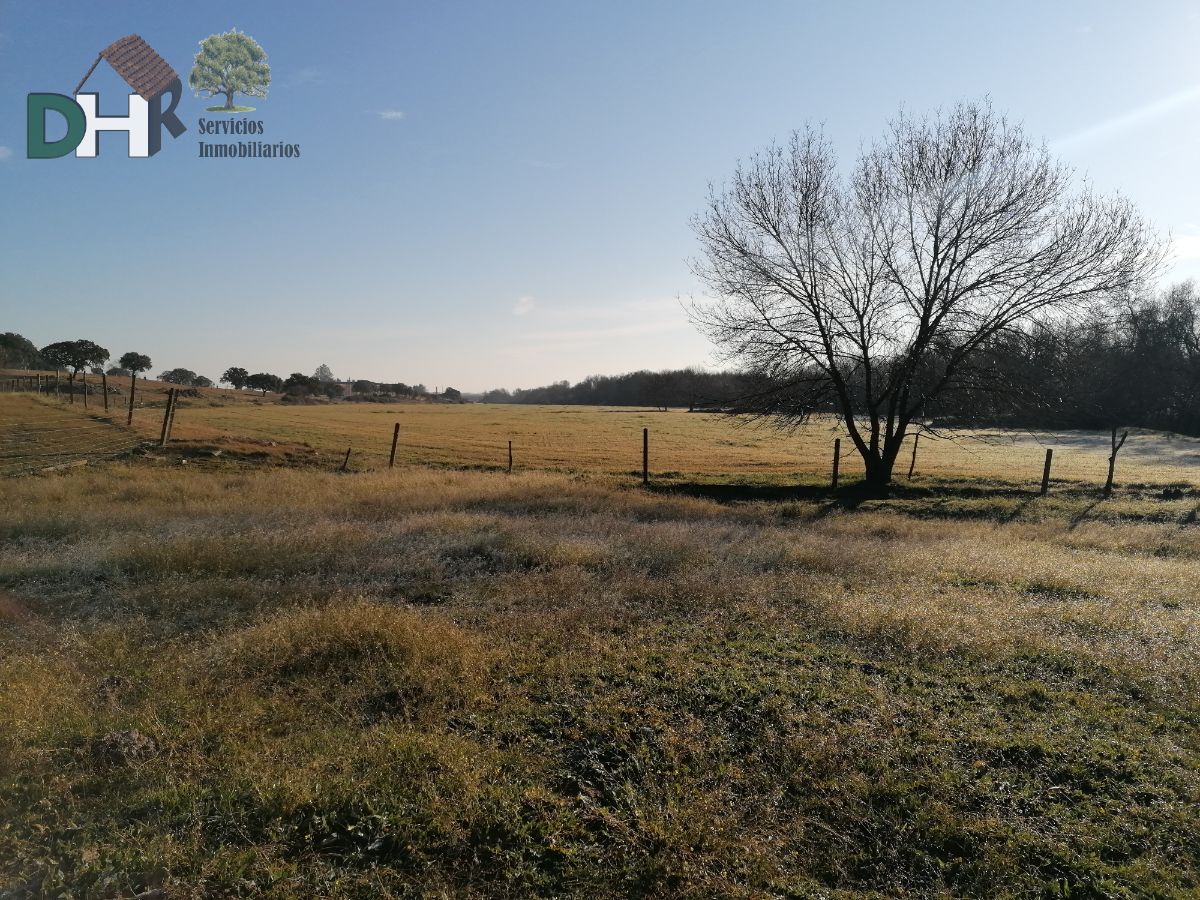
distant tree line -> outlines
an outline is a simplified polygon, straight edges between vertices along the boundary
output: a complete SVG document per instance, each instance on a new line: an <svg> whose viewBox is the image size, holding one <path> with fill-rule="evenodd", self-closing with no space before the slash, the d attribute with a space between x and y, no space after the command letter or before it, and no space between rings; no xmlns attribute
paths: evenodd
<svg viewBox="0 0 1200 900"><path fill-rule="evenodd" d="M759 379L746 374L726 372L706 372L691 368L677 370L655 371L642 370L614 376L592 375L574 384L565 380L541 387L514 390L498 389L485 392L480 399L487 403L563 404L618 406L648 406L663 409L672 407L692 409L725 406L749 394Z"/></svg>
<svg viewBox="0 0 1200 900"><path fill-rule="evenodd" d="M1183 282L1158 293L1130 298L1080 320L1067 318L1001 336L987 344L961 384L926 404L926 415L949 424L996 424L1016 427L1102 429L1141 427L1200 436L1200 293L1193 282Z"/></svg>
<svg viewBox="0 0 1200 900"><path fill-rule="evenodd" d="M1183 282L1159 292L1127 298L1085 318L1065 317L1023 329L1004 332L985 343L954 385L934 392L952 345L933 347L925 364L912 378L913 397L926 398L921 407L923 420L937 427L993 425L1037 429L1103 429L1141 427L1200 436L1200 291L1193 282ZM640 371L614 376L592 376L574 384L564 381L529 389L487 391L479 399L489 403L567 404L722 410L752 415L767 414L796 394L798 383L803 385L806 412L838 412L833 396L811 403L811 373L792 371L786 377L764 372L707 372L685 369L656 372ZM862 371L851 374L849 390L856 390Z"/></svg>
<svg viewBox="0 0 1200 900"><path fill-rule="evenodd" d="M327 364L320 364L311 376L295 372L284 378L268 372L253 372L241 366L231 366L222 373L219 381L237 390L254 390L265 396L269 393L280 393L290 400L324 397L335 399L377 400L385 402L400 398L428 397L429 393L423 384L388 383L368 381L340 382ZM39 349L32 341L14 332L0 333L0 368L37 370L61 369L66 371L71 386L80 373L134 377L150 369L151 363L149 356L134 352L124 354L116 365L104 368L110 357L108 350L89 340L60 341ZM183 387L203 388L215 386L211 379L185 367L176 367L160 372L158 380ZM453 388L447 388L437 396L449 400L461 400L461 393Z"/></svg>

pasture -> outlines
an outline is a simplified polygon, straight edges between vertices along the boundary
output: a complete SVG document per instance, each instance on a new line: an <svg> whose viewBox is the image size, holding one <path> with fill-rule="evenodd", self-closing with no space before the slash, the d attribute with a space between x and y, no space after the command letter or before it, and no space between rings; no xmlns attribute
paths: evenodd
<svg viewBox="0 0 1200 900"><path fill-rule="evenodd" d="M404 463L497 469L507 467L507 443L512 440L516 468L602 474L641 473L642 428L650 429L650 471L668 479L699 477L709 480L819 480L830 473L834 438L842 437L842 474L850 479L862 476L862 464L843 431L833 419L817 419L790 434L717 414L602 407L408 403L311 405L257 404L241 396L236 403L223 404L221 395L234 392L216 392L205 398L182 401L172 434L176 440L216 447L259 449L274 443L273 456L289 452L295 461L320 454L337 461L349 446L357 468L386 466L395 422L401 425L397 459ZM1045 447L1055 449L1053 479L1082 484L1103 484L1107 465L1108 435L1096 432L1037 433L955 429L942 436L924 433L919 444L916 475L940 478L997 479L1018 484L1036 483L1041 477ZM1135 431L1119 455L1118 482L1200 485L1200 440L1177 435ZM154 437L161 415L149 410L140 419L146 437ZM912 442L911 437L896 467L901 477L908 471Z"/></svg>
<svg viewBox="0 0 1200 900"><path fill-rule="evenodd" d="M217 392L181 405L174 448L0 484L0 896L403 896L1188 897L1200 889L1200 545L1195 492L1164 501L1161 486L1192 483L1194 441L1139 434L1123 452L1115 498L1099 501L1104 454L1095 435L1057 436L1056 454L1081 475L1037 499L1038 443L937 442L918 478L887 500L841 501L822 495L831 425L789 438L699 414L531 407L220 405ZM651 427L653 469L664 474L648 490L637 484L641 427ZM392 422L402 422L402 465L385 468ZM506 475L501 447L514 434L519 470ZM756 500L755 484L812 488ZM347 444L359 450L357 472L335 471ZM714 487L740 481L746 490L726 500ZM142 410L135 426L151 434L153 410ZM1011 472L1029 454L1028 476Z"/></svg>

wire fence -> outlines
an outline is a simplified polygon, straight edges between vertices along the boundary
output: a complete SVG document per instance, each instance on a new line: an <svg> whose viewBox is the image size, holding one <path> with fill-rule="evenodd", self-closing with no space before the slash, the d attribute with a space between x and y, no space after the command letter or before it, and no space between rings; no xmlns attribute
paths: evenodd
<svg viewBox="0 0 1200 900"><path fill-rule="evenodd" d="M511 445L514 469L642 475L643 431L648 428L648 474L664 479L784 479L795 475L810 483L831 480L835 440L840 438L839 483L846 485L864 476L863 461L838 420L821 418L790 434L762 427L738 427L737 421L717 414L623 408L411 404L369 409L347 403L328 406L189 407L181 419L180 438L219 445L262 444L343 465L347 448L352 451L347 467L354 470L388 466L397 424L397 463L507 469ZM944 478L990 480L1037 486L1041 481L1047 448L1054 450L1051 481L1103 485L1107 475L1109 435L1095 432L1036 433L992 430L937 432L925 429L906 438L894 468L896 480L905 481L911 466L913 480ZM1121 451L1116 468L1117 485L1147 484L1200 486L1200 439L1150 432L1135 432Z"/></svg>
<svg viewBox="0 0 1200 900"><path fill-rule="evenodd" d="M0 477L29 474L124 455L138 448L145 441L136 432L103 415L101 407L98 416L84 411L81 403L74 406L28 395L0 398Z"/></svg>
<svg viewBox="0 0 1200 900"><path fill-rule="evenodd" d="M383 407L348 404L314 405L250 404L240 395L227 404L200 397L185 400L178 427L175 423L177 398L159 388L146 390L138 431L125 428L125 391L113 388L108 417L101 415L101 403L93 398L87 411L44 378L39 385L27 377L15 386L32 387L39 397L6 397L0 380L0 475L10 475L126 453L140 445L172 441L232 450L272 447L271 454L355 471L397 464L606 473L635 477L728 479L797 477L809 481L832 480L834 452L838 454L839 484L846 485L865 475L862 460L839 420L817 419L793 433L743 426L719 414L625 408L537 407L513 405L400 404ZM1102 486L1108 473L1109 435L1094 432L936 431L921 429L907 437L894 468L895 480L940 478L994 480L1035 486L1041 481L1047 448L1054 450L1050 482ZM1200 439L1135 430L1118 456L1116 484L1200 487Z"/></svg>

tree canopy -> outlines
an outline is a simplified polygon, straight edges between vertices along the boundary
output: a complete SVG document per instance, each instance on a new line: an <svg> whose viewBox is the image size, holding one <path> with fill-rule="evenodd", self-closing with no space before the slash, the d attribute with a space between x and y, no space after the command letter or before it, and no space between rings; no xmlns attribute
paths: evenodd
<svg viewBox="0 0 1200 900"><path fill-rule="evenodd" d="M136 374L150 369L152 364L151 358L147 355L132 351L122 355L119 361L120 366L132 373Z"/></svg>
<svg viewBox="0 0 1200 900"><path fill-rule="evenodd" d="M184 386L192 386L199 375L195 372L186 368L178 367L162 372L158 377L158 381Z"/></svg>
<svg viewBox="0 0 1200 900"><path fill-rule="evenodd" d="M240 390L247 385L250 375L245 368L237 367L229 367L222 375L220 380L225 383L232 385L235 389Z"/></svg>
<svg viewBox="0 0 1200 900"><path fill-rule="evenodd" d="M246 381L246 386L252 389L260 391L264 397L269 392L282 390L283 382L279 376L268 373L256 373L249 376Z"/></svg>
<svg viewBox="0 0 1200 900"><path fill-rule="evenodd" d="M251 37L235 29L228 32L212 35L200 42L200 48L189 76L189 86L199 95L214 96L223 94L226 98L225 108L231 110L235 107L234 98L237 93L257 97L266 97L270 79L270 70L265 50Z"/></svg>
<svg viewBox="0 0 1200 900"><path fill-rule="evenodd" d="M110 357L109 351L90 340L81 339L72 341L60 341L42 348L40 354L45 361L56 367L68 369L72 372L70 376L72 382L81 370L94 366L103 366Z"/></svg>
<svg viewBox="0 0 1200 900"><path fill-rule="evenodd" d="M934 398L957 386L989 382L987 346L997 338L1121 301L1158 268L1163 248L1127 199L1100 196L1075 181L1072 171L986 104L961 104L947 113L916 119L902 115L843 172L826 137L813 128L795 133L786 145L768 147L737 168L729 185L711 192L707 208L692 222L703 251L694 268L716 299L694 307L694 317L729 359L766 378L766 390L748 398L741 408L788 428L820 409L834 407L840 414L873 488L885 489L908 427Z"/></svg>
<svg viewBox="0 0 1200 900"><path fill-rule="evenodd" d="M37 348L31 341L19 334L12 332L0 333L0 366L7 368L24 369L37 369L46 368L47 363L42 357Z"/></svg>

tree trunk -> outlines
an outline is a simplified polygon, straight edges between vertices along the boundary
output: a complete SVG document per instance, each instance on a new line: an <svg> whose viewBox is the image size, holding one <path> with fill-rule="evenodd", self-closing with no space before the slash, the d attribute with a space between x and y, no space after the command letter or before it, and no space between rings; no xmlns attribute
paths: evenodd
<svg viewBox="0 0 1200 900"><path fill-rule="evenodd" d="M234 92L232 91L225 92L226 96L226 103L224 108L228 110L234 110Z"/></svg>
<svg viewBox="0 0 1200 900"><path fill-rule="evenodd" d="M860 453L863 457L865 469L864 490L870 496L883 498L889 496L894 467L905 435L904 429L899 429L889 437L884 437L881 443L877 435L867 447L865 453L860 447Z"/></svg>
<svg viewBox="0 0 1200 900"><path fill-rule="evenodd" d="M1111 497L1115 470L1115 463L1117 455L1128 436L1128 431L1123 433L1119 441L1117 438L1117 428L1114 426L1111 431L1111 454L1108 460L1108 468L1107 477L1103 492L1103 496L1107 498Z"/></svg>

